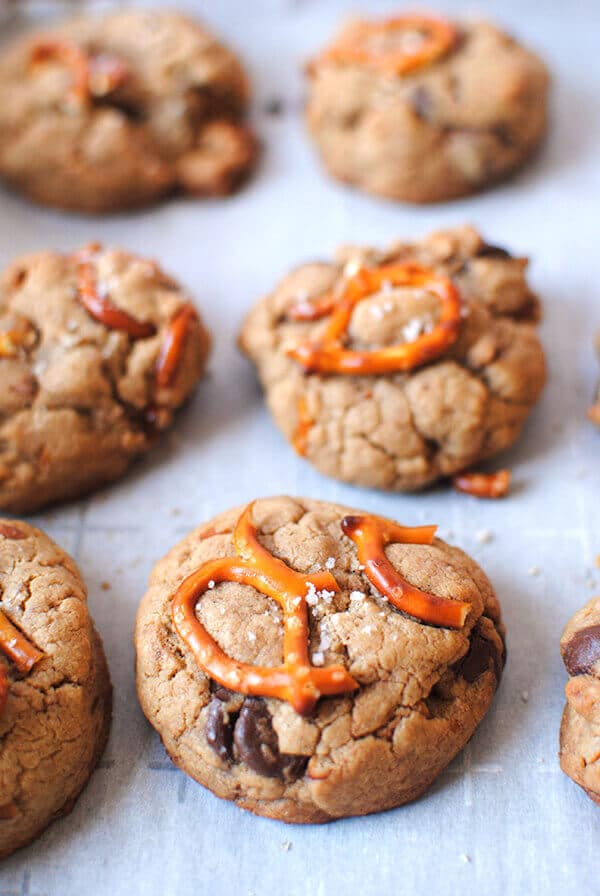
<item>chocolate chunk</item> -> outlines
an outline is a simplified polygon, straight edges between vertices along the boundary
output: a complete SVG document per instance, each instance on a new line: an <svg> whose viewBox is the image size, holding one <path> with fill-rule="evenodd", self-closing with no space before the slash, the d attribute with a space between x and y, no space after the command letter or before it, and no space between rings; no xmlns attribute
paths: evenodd
<svg viewBox="0 0 600 896"><path fill-rule="evenodd" d="M499 651L495 643L483 636L480 628L476 626L471 635L470 647L467 653L454 667L456 672L469 683L473 683L484 673L489 670L491 666L497 680L500 680L503 667L503 655Z"/></svg>
<svg viewBox="0 0 600 896"><path fill-rule="evenodd" d="M246 698L234 728L234 741L239 759L255 772L266 777L278 777L290 782L304 774L308 757L283 754L279 752L278 738L272 724L270 713L264 701L256 698Z"/></svg>
<svg viewBox="0 0 600 896"><path fill-rule="evenodd" d="M209 705L208 716L206 727L206 738L208 743L217 755L224 761L231 761L233 753L233 721L230 717L221 699L214 697Z"/></svg>
<svg viewBox="0 0 600 896"><path fill-rule="evenodd" d="M233 697L233 692L219 683L211 679L211 691L214 697L223 702L227 702Z"/></svg>
<svg viewBox="0 0 600 896"><path fill-rule="evenodd" d="M512 258L511 253L504 248L489 244L483 244L477 252L476 257L486 257L502 259L508 259Z"/></svg>
<svg viewBox="0 0 600 896"><path fill-rule="evenodd" d="M563 649L563 660L570 675L575 676L592 672L594 664L600 661L600 625L593 625L577 631Z"/></svg>

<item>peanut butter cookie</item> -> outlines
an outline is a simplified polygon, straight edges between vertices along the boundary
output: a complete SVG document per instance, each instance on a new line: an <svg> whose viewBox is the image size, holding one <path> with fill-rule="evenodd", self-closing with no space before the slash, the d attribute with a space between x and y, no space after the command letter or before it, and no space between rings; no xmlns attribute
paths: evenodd
<svg viewBox="0 0 600 896"><path fill-rule="evenodd" d="M19 521L0 520L0 739L0 858L31 841L54 819L70 811L103 752L109 733L111 709L111 686L102 644L88 613L85 587L74 561L41 531Z"/></svg>
<svg viewBox="0 0 600 896"><path fill-rule="evenodd" d="M195 195L220 195L232 192L248 174L256 155L256 140L242 121L249 99L249 82L237 58L202 26L176 13L127 9L101 17L83 16L53 29L21 39L0 59L0 176L38 203L85 212L108 212L146 205L178 190Z"/></svg>
<svg viewBox="0 0 600 896"><path fill-rule="evenodd" d="M15 512L29 512L53 501L77 497L122 475L133 460L153 446L159 432L171 424L175 411L193 391L205 365L211 341L197 313L176 282L164 274L155 263L119 250L92 245L69 255L49 251L19 258L0 276L0 507Z"/></svg>
<svg viewBox="0 0 600 896"><path fill-rule="evenodd" d="M420 15L410 15L384 21L351 21L333 43L310 63L307 124L325 165L333 176L372 193L398 200L421 203L449 199L484 188L520 167L538 146L546 130L548 73L538 57L500 30L485 22L457 24Z"/></svg>
<svg viewBox="0 0 600 896"><path fill-rule="evenodd" d="M143 710L175 763L214 793L256 813L290 822L320 822L392 808L420 796L470 738L491 704L504 664L503 628L494 591L482 570L465 553L435 538L435 526L408 528L378 517L322 501L278 497L223 513L192 532L156 565L138 612L135 636L138 692Z"/></svg>
<svg viewBox="0 0 600 896"><path fill-rule="evenodd" d="M525 278L527 261L485 243L472 228L455 228L412 242L399 242L386 251L347 247L338 252L334 261L306 264L291 273L247 315L240 337L240 347L255 364L274 419L298 452L325 474L358 485L394 490L415 490L461 471L507 448L515 441L545 382L544 354L535 329L540 307Z"/></svg>
<svg viewBox="0 0 600 896"><path fill-rule="evenodd" d="M591 799L600 804L600 598L593 598L569 620L561 639L561 653L568 673L570 677L565 689L567 701L563 715L560 733L560 763L564 772L583 788Z"/></svg>

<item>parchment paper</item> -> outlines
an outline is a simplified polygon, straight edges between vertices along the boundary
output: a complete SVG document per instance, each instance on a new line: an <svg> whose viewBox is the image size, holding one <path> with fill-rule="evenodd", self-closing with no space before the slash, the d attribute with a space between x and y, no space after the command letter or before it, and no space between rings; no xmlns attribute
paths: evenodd
<svg viewBox="0 0 600 896"><path fill-rule="evenodd" d="M476 197L439 206L415 208L374 200L328 180L319 165L302 125L302 62L329 37L339 17L353 6L342 0L273 0L176 3L195 12L243 54L255 86L254 123L265 145L260 170L250 185L234 198L216 201L173 201L141 213L94 219L42 210L7 192L0 192L0 264L19 253L51 247L67 251L93 239L153 255L191 290L216 340L209 374L171 436L125 480L94 497L36 518L77 560L89 587L91 608L105 644L115 687L114 723L107 753L72 814L0 867L0 896L138 896L212 896L437 894L587 894L599 893L598 810L558 769L557 743L565 677L557 646L563 624L600 586L595 560L600 551L600 434L584 419L597 374L591 339L600 325L598 199L599 178L600 5L594 0L529 2L445 3L448 12L480 12L500 21L543 54L554 73L552 133L541 155L512 182ZM490 575L503 606L508 633L509 665L493 708L464 752L419 802L388 813L316 827L289 826L254 817L218 799L173 768L137 706L134 684L132 630L135 611L153 563L195 524L222 510L261 494L302 494L368 508L410 524L438 522L449 539L472 553ZM272 424L248 365L233 344L243 311L294 264L328 256L339 242L386 244L396 238L466 221L479 226L490 241L531 256L530 280L545 302L542 335L549 355L550 383L519 444L501 460L514 470L515 490L506 502L480 502L441 488L418 496L395 496L351 488L323 478L292 452ZM399 7L372 0L361 7L382 13Z"/></svg>

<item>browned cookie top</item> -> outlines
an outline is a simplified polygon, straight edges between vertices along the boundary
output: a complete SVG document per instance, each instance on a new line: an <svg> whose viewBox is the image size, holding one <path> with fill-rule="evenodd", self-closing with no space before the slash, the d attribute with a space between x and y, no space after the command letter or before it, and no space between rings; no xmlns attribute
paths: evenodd
<svg viewBox="0 0 600 896"><path fill-rule="evenodd" d="M153 262L120 250L91 247L69 255L49 252L18 258L0 278L0 507L27 511L53 500L76 496L121 474L135 456L150 448L158 431L170 425L175 411L192 392L203 370L209 348L209 336L181 287Z"/></svg>
<svg viewBox="0 0 600 896"><path fill-rule="evenodd" d="M107 738L110 719L110 683L101 643L88 614L85 587L73 560L44 533L20 521L0 520L0 675L7 680L7 696L0 713L0 857L26 843L58 815L68 811L99 758Z"/></svg>
<svg viewBox="0 0 600 896"><path fill-rule="evenodd" d="M298 451L328 475L362 485L397 490L414 489L453 474L508 447L515 440L545 381L545 362L535 325L539 314L538 301L529 288L525 274L527 261L483 242L477 232L467 227L438 232L417 241L396 243L387 251L353 247L341 248L333 262L314 262L294 270L248 314L240 336L240 346L255 364L275 420ZM311 308L318 308L324 297L340 295L359 270L416 263L449 280L461 295L462 309L457 338L439 356L410 370L371 375L328 373L306 369L291 353L297 345L320 342L332 316L311 320ZM368 351L415 343L435 327L440 317L440 298L424 288L390 288L386 284L354 306L347 329L347 346ZM307 319L297 319L298 307Z"/></svg>
<svg viewBox="0 0 600 896"><path fill-rule="evenodd" d="M317 500L281 497L256 501L249 513L261 547L302 578L301 593L292 599L294 611L306 600L308 620L308 662L313 671L333 671L341 684L337 693L299 711L292 698L261 697L261 687L244 694L234 682L225 687L208 673L187 640L181 636L174 598L184 578L220 558L249 559L233 542L243 507L219 515L192 532L156 566L138 613L136 636L138 691L144 712L160 734L173 761L214 792L256 812L290 821L325 821L333 817L371 812L405 802L421 793L464 744L486 712L498 684L504 656L500 610L491 585L479 567L461 551L436 538L431 545L390 543L384 553L393 570L414 587L436 594L444 607L461 601L467 616L458 628L430 625L397 609L371 581L352 538L344 534L343 520L357 511ZM251 585L223 579L215 572L197 594L196 618L229 658L258 668L298 661L284 644L284 615L278 603ZM330 587L316 588L310 577L332 576ZM340 666L356 683L340 677Z"/></svg>
<svg viewBox="0 0 600 896"><path fill-rule="evenodd" d="M337 177L380 195L416 202L436 201L467 193L491 183L516 167L531 153L545 132L548 73L539 58L503 32L486 22L454 24L437 20L437 27L454 33L454 37L438 47L441 52L429 56L420 52L429 45L428 25L417 16L399 17L405 24L399 29L392 22L350 21L333 42L311 62L307 123L328 168ZM397 61L410 60L413 49L418 65L399 67Z"/></svg>
<svg viewBox="0 0 600 896"><path fill-rule="evenodd" d="M567 699L561 732L561 765L564 771L586 790L590 797L600 804L600 598L595 597L575 614L566 626L561 639L561 653L570 678L565 689Z"/></svg>
<svg viewBox="0 0 600 896"><path fill-rule="evenodd" d="M0 175L39 202L84 211L106 211L146 204L176 189L200 195L230 193L246 175L253 162L256 148L253 136L241 122L249 97L248 81L236 57L200 25L176 13L126 9L100 18L84 16L42 33L34 33L7 50L0 62Z"/></svg>

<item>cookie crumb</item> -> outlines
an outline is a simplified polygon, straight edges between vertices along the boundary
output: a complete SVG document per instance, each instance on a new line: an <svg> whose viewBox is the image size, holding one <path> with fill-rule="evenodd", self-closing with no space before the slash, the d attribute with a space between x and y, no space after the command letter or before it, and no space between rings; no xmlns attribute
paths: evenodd
<svg viewBox="0 0 600 896"><path fill-rule="evenodd" d="M464 863L466 864L471 863L471 858L468 854L464 853L460 855L460 860Z"/></svg>
<svg viewBox="0 0 600 896"><path fill-rule="evenodd" d="M528 575L534 577L538 576L540 573L540 568L537 566L531 566L528 571Z"/></svg>
<svg viewBox="0 0 600 896"><path fill-rule="evenodd" d="M109 582L105 581L104 580L101 584L101 589L104 591L110 590L111 586Z"/></svg>
<svg viewBox="0 0 600 896"><path fill-rule="evenodd" d="M529 699L529 692L525 690L524 689L521 693L521 699L523 703L527 703Z"/></svg>
<svg viewBox="0 0 600 896"><path fill-rule="evenodd" d="M288 852L289 852L292 847L292 842L288 840L283 840L281 846L283 851Z"/></svg>
<svg viewBox="0 0 600 896"><path fill-rule="evenodd" d="M494 537L492 532L488 529L484 529L475 533L475 541L481 544L486 544L492 541Z"/></svg>

